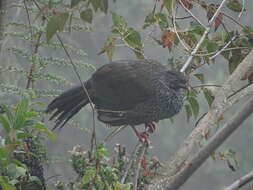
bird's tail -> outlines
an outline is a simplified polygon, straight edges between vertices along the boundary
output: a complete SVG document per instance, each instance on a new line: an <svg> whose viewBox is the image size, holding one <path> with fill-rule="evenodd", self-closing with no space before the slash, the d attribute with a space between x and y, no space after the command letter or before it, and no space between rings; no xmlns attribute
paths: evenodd
<svg viewBox="0 0 253 190"><path fill-rule="evenodd" d="M50 120L55 119L53 118L57 117L55 126L54 125L53 130L57 128L61 128L65 125L67 121L73 117L79 110L87 104L89 103L89 100L82 86L78 86L64 92L53 100L48 106L45 112L48 113L53 111L56 110L50 118Z"/></svg>

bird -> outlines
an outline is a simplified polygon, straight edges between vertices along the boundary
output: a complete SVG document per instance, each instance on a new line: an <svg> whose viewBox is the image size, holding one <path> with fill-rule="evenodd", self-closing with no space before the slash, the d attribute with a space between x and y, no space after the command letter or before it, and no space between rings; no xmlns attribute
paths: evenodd
<svg viewBox="0 0 253 190"><path fill-rule="evenodd" d="M170 70L159 62L151 59L145 59L143 60L123 60L113 61L106 64L97 69L87 81L64 92L54 99L47 107L45 112L48 113L54 112L49 120L55 119L55 125L52 129L61 128L86 105L92 103L97 113L98 120L110 126L131 126L141 142L147 142L147 138L148 134L154 131L156 123L163 119L170 118L178 113L181 109L183 105L184 96L181 89L187 89L189 85L187 76L178 71ZM139 133L134 126L143 124L148 128L148 132Z"/></svg>

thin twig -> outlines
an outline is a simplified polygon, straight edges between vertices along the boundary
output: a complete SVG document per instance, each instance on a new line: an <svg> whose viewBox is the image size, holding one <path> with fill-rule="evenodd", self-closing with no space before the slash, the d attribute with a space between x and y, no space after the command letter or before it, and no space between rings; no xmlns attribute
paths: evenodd
<svg viewBox="0 0 253 190"><path fill-rule="evenodd" d="M87 96L89 101L89 104L92 110L93 124L93 130L91 140L91 154L93 151L93 141L95 145L95 149L97 148L96 137L95 120L95 109L93 105L93 103L85 86L78 72L77 68L72 59L63 42L61 38L57 32L56 31L56 36L61 45L64 50L65 53L69 59L71 64L72 64L74 72L76 75L81 85L84 92ZM34 3L39 10L47 20L49 20L48 19L39 5L36 0L33 0Z"/></svg>
<svg viewBox="0 0 253 190"><path fill-rule="evenodd" d="M123 184L127 181L126 180L127 177L133 162L133 160L134 160L139 148L137 147L139 147L141 143L139 140L135 147L130 156L130 159L128 163L125 171L123 176L121 180L122 185Z"/></svg>
<svg viewBox="0 0 253 190"><path fill-rule="evenodd" d="M27 77L28 80L27 81L26 89L30 88L31 82L32 84L33 77L33 73L35 70L35 65L33 62L29 70ZM33 39L33 30L32 28L30 16L28 8L26 1L27 0L23 0L24 5L26 12L30 32L31 40ZM42 33L43 32L40 32L37 40L34 45L34 50L32 50L33 46L33 42L31 42L31 50L32 52L31 51L32 56L31 54L32 58L38 51L40 41Z"/></svg>
<svg viewBox="0 0 253 190"><path fill-rule="evenodd" d="M253 180L253 170L249 172L249 173L237 180L233 183L224 189L225 190L237 190L246 184Z"/></svg>
<svg viewBox="0 0 253 190"><path fill-rule="evenodd" d="M245 26L236 20L236 19L229 15L224 12L221 12L221 14L228 18L232 21L238 25L242 28L245 28Z"/></svg>
<svg viewBox="0 0 253 190"><path fill-rule="evenodd" d="M202 85L198 85L190 87L192 88L196 88L209 87L207 86L212 87L222 87L222 85L208 84L204 84Z"/></svg>
<svg viewBox="0 0 253 190"><path fill-rule="evenodd" d="M216 57L226 49L232 42L238 38L238 36L236 35L234 36L233 36L229 42L222 48L212 56L209 58L211 60L215 58Z"/></svg>
<svg viewBox="0 0 253 190"><path fill-rule="evenodd" d="M180 72L185 72L185 71L191 63L192 60L196 52L197 52L204 41L206 37L210 31L211 27L213 24L220 11L224 4L225 4L226 0L223 0L219 6L219 7L216 11L212 17L209 22L209 26L207 27L206 28L202 36L197 44L191 53L191 54L181 69Z"/></svg>
<svg viewBox="0 0 253 190"><path fill-rule="evenodd" d="M117 128L113 130L110 134L106 136L103 142L106 143L112 139L112 138L123 130L127 127L129 126L124 125L126 126L115 127Z"/></svg>
<svg viewBox="0 0 253 190"><path fill-rule="evenodd" d="M138 190L138 182L141 166L141 159L143 159L145 153L148 146L147 144L142 144L142 147L139 148L142 148L142 151L139 157L136 161L137 161L137 166L135 170L135 173L133 181L133 190Z"/></svg>
<svg viewBox="0 0 253 190"><path fill-rule="evenodd" d="M245 0L242 0L242 7L241 11L238 16L239 19L242 15L245 9Z"/></svg>
<svg viewBox="0 0 253 190"><path fill-rule="evenodd" d="M172 17L173 23L172 21L173 25L173 29L178 39L180 43L185 49L187 52L190 52L190 48L188 47L187 46L181 38L177 30L176 23L176 11L173 7L172 13L173 19ZM172 2L173 4L173 1Z"/></svg>
<svg viewBox="0 0 253 190"><path fill-rule="evenodd" d="M192 13L184 4L184 2L183 4L181 0L179 2L181 5L191 16L192 17L203 27L206 28L206 26Z"/></svg>

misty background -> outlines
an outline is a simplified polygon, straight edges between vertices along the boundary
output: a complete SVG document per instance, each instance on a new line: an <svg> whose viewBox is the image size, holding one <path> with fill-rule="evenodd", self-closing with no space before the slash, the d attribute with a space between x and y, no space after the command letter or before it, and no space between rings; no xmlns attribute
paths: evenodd
<svg viewBox="0 0 253 190"><path fill-rule="evenodd" d="M150 29L144 30L142 28L145 16L152 11L154 0L117 0L116 3L109 1L109 9L108 14L97 12L93 20L93 24L89 25L92 31L64 33L60 35L64 38L64 41L83 50L88 56L82 61L92 65L96 68L108 62L106 55L97 55L101 50L108 35L111 35L111 10L124 17L130 26L134 28L141 33L143 40L147 35ZM251 117L243 123L243 124L220 148L221 151L230 148L235 151L239 166L236 171L231 171L225 162L220 160L214 160L210 158L201 167L181 188L183 190L190 190L203 189L208 190L221 189L232 182L253 169L253 152L252 148L253 140L253 117ZM68 151L78 144L84 145L88 150L90 143L90 130L93 124L91 108L87 106L74 117L74 122L68 124L61 130L56 130L57 140L53 142L46 142L48 158L53 158L53 164L47 165L45 168L46 177L61 175L49 181L49 184L58 179L68 181L75 178L69 161L70 155ZM161 121L157 126L155 133L150 136L151 146L149 151L151 155L157 156L162 162L169 159L188 135L193 129L197 119L192 118L188 124L184 109L174 119L173 124L169 119ZM28 70L27 60L11 53L5 50L12 46L23 46L30 50L29 45L25 44L20 40L2 34L1 38L0 67L15 65ZM222 84L229 74L227 65L221 56L217 56L215 64L206 65L194 73L204 73L206 79L205 83L212 84ZM149 39L149 41L144 41L144 52L146 57L157 60L170 67L168 60L176 56L169 52L167 48L157 45L157 43ZM118 143L126 146L129 154L138 141L134 133L131 128L127 128L112 139L106 146L112 153L114 145ZM26 16L24 10L15 8L9 8L10 4L17 1L9 0L2 2L7 12L1 16L2 23L7 23L13 20L27 23ZM66 78L74 84L80 84L72 68L65 68L51 67L44 72L54 73L55 72ZM19 77L13 74L8 74L0 71L0 84L6 83L21 86L25 86L25 78ZM247 11L241 16L240 22L253 27L253 1L245 1ZM117 47L112 60L127 59L135 59L134 53L129 49L125 47ZM102 142L107 135L112 131L96 120L96 132L98 141ZM41 82L37 82L34 87L44 89L59 89L64 90L70 87L65 85L53 85ZM0 92L0 102L11 104L18 102L15 96L7 96L5 92ZM38 51L42 54L49 56L61 56L67 59L63 51L48 51L44 49ZM200 115L208 111L208 105L201 93L198 98L200 102ZM219 124L220 128L225 121L229 120L230 116L237 111L241 103L235 105L226 113L224 121ZM94 70L91 67L86 70L80 70L79 73L83 80L87 80ZM192 10L200 19L206 22L205 13L199 10ZM48 123L48 127L52 128L54 122L48 122L49 116L45 115L43 119ZM187 57L182 51L182 49L178 49L177 55L183 55L182 60L186 61ZM54 98L52 97L42 97L43 101L46 105ZM2 27L1 30L5 32L16 30L12 27ZM201 84L197 80L191 77L191 85ZM182 27L187 29L187 19ZM208 2L219 3L220 1L209 0ZM155 37L159 38L160 33L155 33ZM139 126L140 131L144 129L144 126ZM236 17L237 15L231 12L232 16ZM77 128L75 123L79 123ZM182 11L180 14L185 15Z"/></svg>

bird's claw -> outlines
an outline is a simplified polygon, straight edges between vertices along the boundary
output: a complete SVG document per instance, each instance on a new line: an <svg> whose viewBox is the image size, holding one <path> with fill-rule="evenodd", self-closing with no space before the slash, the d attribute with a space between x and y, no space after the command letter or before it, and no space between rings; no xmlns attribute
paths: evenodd
<svg viewBox="0 0 253 190"><path fill-rule="evenodd" d="M147 123L145 126L149 129L148 130L149 133L153 133L155 131L156 127L155 123L153 122L149 122L151 123Z"/></svg>
<svg viewBox="0 0 253 190"><path fill-rule="evenodd" d="M143 132L139 134L139 139L142 143L147 144L149 144L149 139L148 141L149 137L149 133L146 131Z"/></svg>

